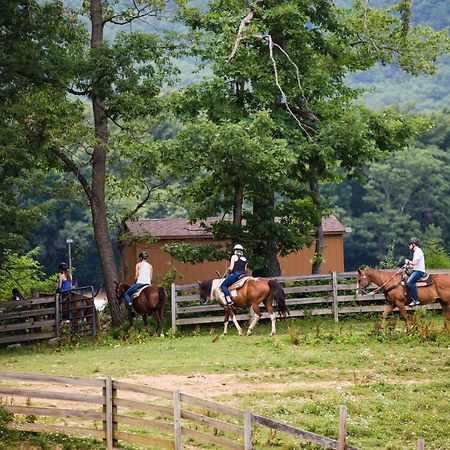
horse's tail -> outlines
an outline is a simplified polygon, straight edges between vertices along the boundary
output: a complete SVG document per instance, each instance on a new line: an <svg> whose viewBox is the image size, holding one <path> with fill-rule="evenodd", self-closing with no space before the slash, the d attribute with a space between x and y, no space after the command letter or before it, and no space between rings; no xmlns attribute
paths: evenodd
<svg viewBox="0 0 450 450"><path fill-rule="evenodd" d="M158 307L160 314L161 319L164 316L165 308L167 301L168 297L166 292L164 288L163 287L159 287L158 290L159 298Z"/></svg>
<svg viewBox="0 0 450 450"><path fill-rule="evenodd" d="M283 316L289 315L289 311L286 304L285 293L280 283L275 280L269 280L270 293L277 303L277 308L280 315Z"/></svg>

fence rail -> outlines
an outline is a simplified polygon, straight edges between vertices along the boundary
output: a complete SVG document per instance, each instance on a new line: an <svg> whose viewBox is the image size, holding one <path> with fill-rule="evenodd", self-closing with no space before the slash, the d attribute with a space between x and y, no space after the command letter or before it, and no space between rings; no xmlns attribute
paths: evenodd
<svg viewBox="0 0 450 450"><path fill-rule="evenodd" d="M97 320L92 286L88 286L74 289L63 297L52 294L42 294L38 297L27 300L0 302L0 344L11 344L55 338L60 336L62 324L67 322L76 333L87 335L95 335L97 331L96 326Z"/></svg>
<svg viewBox="0 0 450 450"><path fill-rule="evenodd" d="M286 296L286 303L290 311L290 317L299 317L321 315L333 315L335 321L339 322L339 316L343 314L371 313L384 311L385 298L382 293L361 295L356 293L357 286L356 277L358 272L345 272L341 273L333 272L328 274L277 277L269 278L282 283ZM201 306L199 302L198 284L186 284L182 285L172 284L172 297L171 301L172 313L172 331L176 332L179 326L187 325L208 324L224 322L223 308L216 302ZM250 320L250 315L249 311L238 310L236 316L238 320ZM450 274L450 270L438 269L428 271L433 274ZM439 303L423 306L428 309L441 309ZM269 318L262 305L262 319ZM372 285L372 290L377 286Z"/></svg>
<svg viewBox="0 0 450 450"><path fill-rule="evenodd" d="M198 398L185 393L120 382L107 377L103 379L90 379L5 372L0 372L0 396L4 409L15 416L8 424L10 430L56 433L102 439L108 449L114 448L120 441L147 446L151 448L181 450L187 440L214 445L224 449L251 450L259 445L252 431L255 425L290 435L297 439L317 444L327 449L358 450L346 443L346 408L341 406L339 426L339 441L258 415L229 406Z"/></svg>

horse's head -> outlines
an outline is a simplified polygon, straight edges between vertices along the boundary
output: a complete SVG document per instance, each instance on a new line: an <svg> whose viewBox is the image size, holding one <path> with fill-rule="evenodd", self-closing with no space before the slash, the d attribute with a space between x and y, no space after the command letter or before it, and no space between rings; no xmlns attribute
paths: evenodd
<svg viewBox="0 0 450 450"><path fill-rule="evenodd" d="M357 284L357 290L358 294L366 294L366 288L370 285L371 281L367 274L367 269L358 269Z"/></svg>
<svg viewBox="0 0 450 450"><path fill-rule="evenodd" d="M200 303L202 304L206 304L210 298L211 297L212 281L213 280L206 280L202 282L199 281L199 287Z"/></svg>
<svg viewBox="0 0 450 450"><path fill-rule="evenodd" d="M115 281L116 286L115 290L116 298L117 303L120 304L123 299L124 299L123 296L126 291L129 287L126 283L120 282L122 283L119 283Z"/></svg>

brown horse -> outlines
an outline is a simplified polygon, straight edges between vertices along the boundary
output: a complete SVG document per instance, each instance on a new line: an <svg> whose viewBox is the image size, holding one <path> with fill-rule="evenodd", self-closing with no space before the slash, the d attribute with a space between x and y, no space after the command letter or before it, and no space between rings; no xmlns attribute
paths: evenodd
<svg viewBox="0 0 450 450"><path fill-rule="evenodd" d="M285 316L290 314L286 305L284 292L281 286L277 281L273 280L268 281L262 278L250 278L242 287L237 290L237 294L233 298L234 305L238 308L251 308L249 312L254 314L247 332L248 336L252 334L253 329L258 322L261 315L260 308L260 303L264 304L271 320L272 327L270 337L276 333L275 320L277 319L273 309L273 301L276 300L279 314ZM203 304L210 299L215 299L224 309L224 329L223 334L226 335L229 320L232 319L238 331L239 335L242 335L242 329L239 324L232 308L227 305L220 287L224 279L216 279L212 280L207 280L199 283L200 299ZM232 290L233 286L229 288Z"/></svg>
<svg viewBox="0 0 450 450"><path fill-rule="evenodd" d="M90 286L85 288L76 288L71 291L64 294L57 294L57 298L60 302L60 314L61 320L68 320L72 331L84 334L91 334L96 335L100 330L100 322L95 307L94 301L96 293L95 294Z"/></svg>
<svg viewBox="0 0 450 450"><path fill-rule="evenodd" d="M363 295L367 287L372 283L382 288L381 291L383 292L388 303L386 305L382 315L382 325L384 329L385 317L392 312L395 307L398 307L401 317L405 322L408 328L408 317L405 304L409 300L409 296L407 296L406 289L401 283L403 275L400 270L396 273L372 268L358 269L358 292ZM424 305L432 303L437 300L441 305L445 316L445 329L448 330L450 319L450 276L443 274L435 274L431 285L422 287L418 287L418 295L420 303Z"/></svg>
<svg viewBox="0 0 450 450"><path fill-rule="evenodd" d="M132 297L132 308L127 308L130 327L133 325L134 313L135 312L143 317L144 325L148 329L148 314L152 314L153 317L156 323L156 329L155 334L158 335L161 330L165 307L168 297L164 288L156 286L148 286L140 292L138 297ZM118 303L122 300L125 302L123 295L129 289L130 285L123 283L116 283L116 296Z"/></svg>

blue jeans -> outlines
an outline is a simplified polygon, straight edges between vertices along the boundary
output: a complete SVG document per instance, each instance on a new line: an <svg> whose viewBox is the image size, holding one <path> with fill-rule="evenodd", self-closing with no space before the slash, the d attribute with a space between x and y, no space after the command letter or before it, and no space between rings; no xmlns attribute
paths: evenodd
<svg viewBox="0 0 450 450"><path fill-rule="evenodd" d="M225 295L231 297L231 294L228 288L240 278L241 276L247 274L244 272L236 272L231 274L222 282L221 287L222 290Z"/></svg>
<svg viewBox="0 0 450 450"><path fill-rule="evenodd" d="M131 295L135 293L141 287L145 285L141 283L135 283L137 284L133 284L124 294L124 297L126 301L127 305L131 306L132 304L132 302Z"/></svg>
<svg viewBox="0 0 450 450"><path fill-rule="evenodd" d="M418 295L417 290L416 283L425 273L425 272L414 270L410 276L407 281L407 285L411 295L414 301L418 302Z"/></svg>

